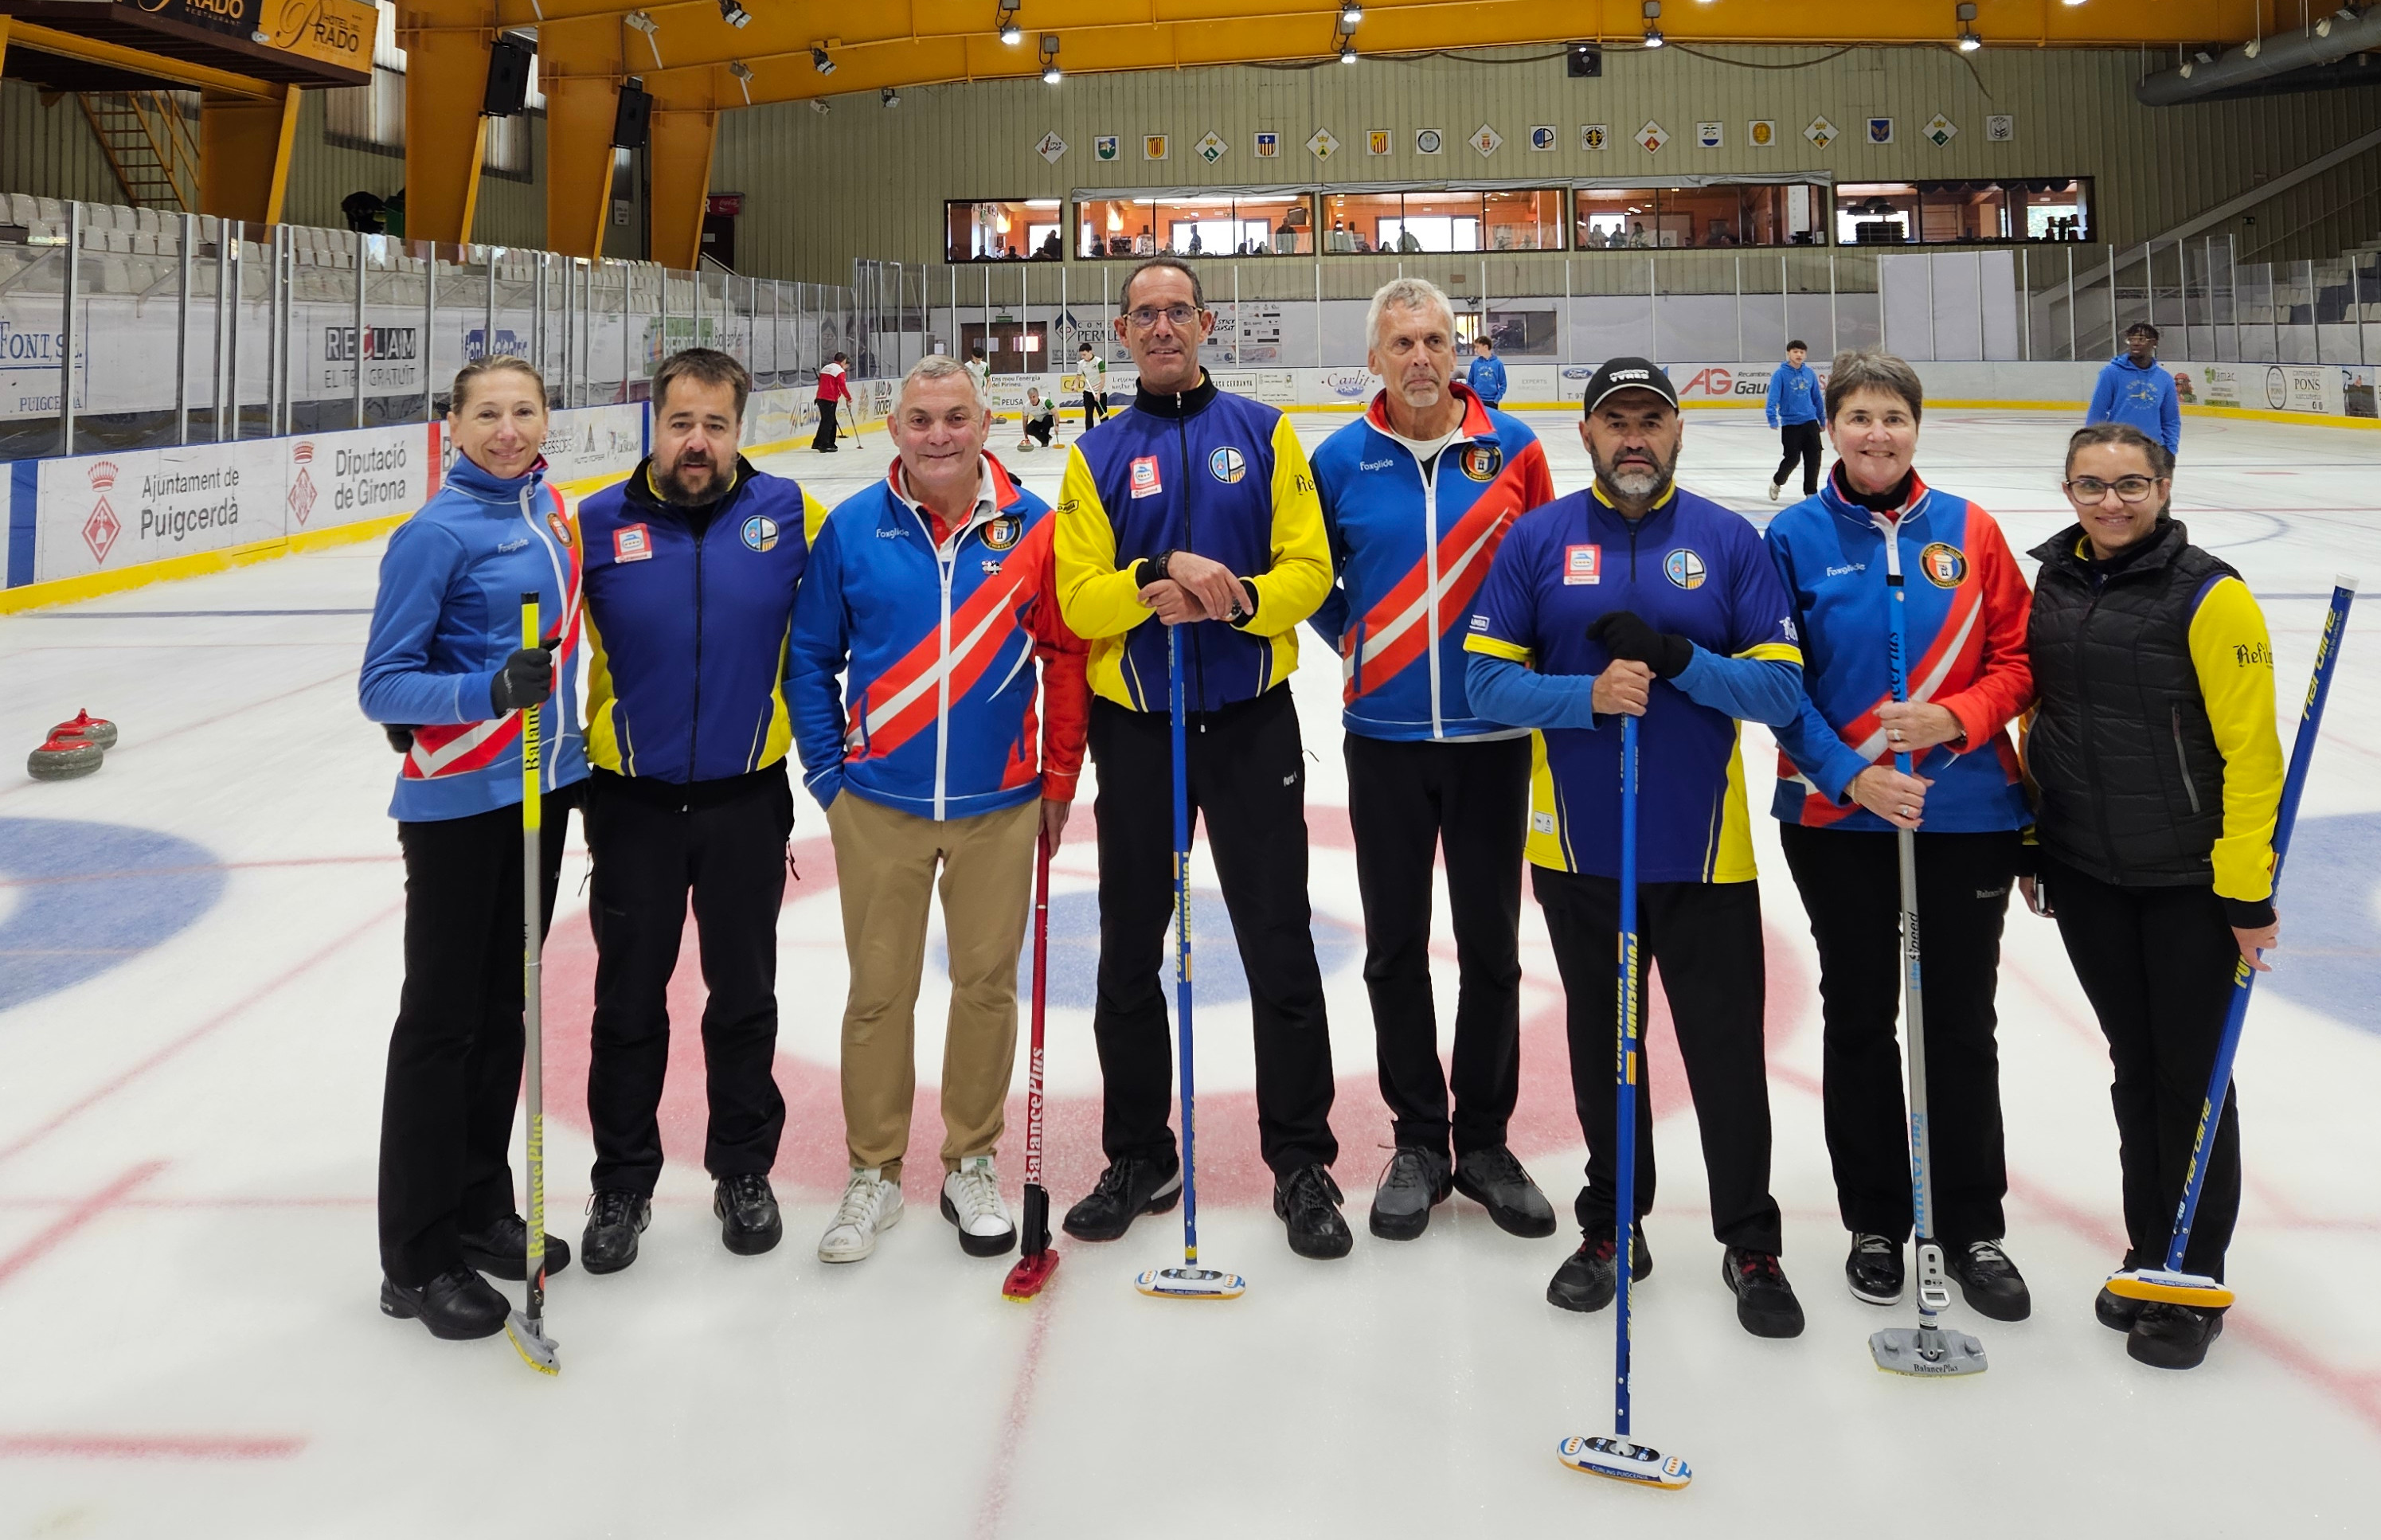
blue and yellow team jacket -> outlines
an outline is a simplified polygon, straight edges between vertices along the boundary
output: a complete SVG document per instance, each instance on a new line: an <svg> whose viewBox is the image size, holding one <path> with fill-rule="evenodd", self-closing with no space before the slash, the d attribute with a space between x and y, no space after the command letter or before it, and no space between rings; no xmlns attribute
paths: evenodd
<svg viewBox="0 0 2381 1540"><path fill-rule="evenodd" d="M676 784L725 779L763 769L785 757L791 742L790 719L781 686L795 597L824 507L793 481L758 471L739 457L733 487L711 510L697 512L669 506L653 484L649 458L626 482L583 499L579 514L584 546L589 669L588 756L597 769Z"/></svg>
<svg viewBox="0 0 2381 1540"><path fill-rule="evenodd" d="M1204 713L1255 697L1288 678L1297 665L1296 628L1315 611L1332 584L1331 560L1312 470L1291 425L1278 409L1218 389L1204 376L1195 390L1174 397L1138 391L1131 409L1090 430L1071 446L1057 509L1055 552L1061 606L1067 623L1090 644L1088 673L1093 693L1138 711L1169 711L1168 631L1139 601L1139 562L1170 550L1187 550L1223 563L1254 593L1256 610L1239 622L1202 621L1183 626L1188 709Z"/></svg>
<svg viewBox="0 0 2381 1540"><path fill-rule="evenodd" d="M1313 463L1338 581L1310 623L1342 656L1344 726L1351 734L1395 741L1512 736L1517 730L1475 714L1465 692L1464 624L1502 541L1520 516L1555 497L1545 450L1531 429L1516 418L1491 409L1465 385L1451 386L1466 406L1459 434L1426 469L1390 430L1383 397L1377 395L1364 417L1341 428L1318 447Z"/></svg>
<svg viewBox="0 0 2381 1540"><path fill-rule="evenodd" d="M1586 632L1607 611L1631 610L1661 632L1684 634L1704 654L1800 667L1801 657L1786 593L1755 531L1740 515L1676 487L1633 526L1591 487L1523 516L1501 546L1470 622L1467 649L1550 676L1595 677L1613 660ZM1639 875L1642 882L1743 882L1756 877L1736 716L1699 699L1740 693L1715 680L1707 691L1692 666L1675 679L1656 681L1641 724L1638 810ZM1621 734L1606 717L1600 727L1548 727L1537 736L1527 856L1539 867L1606 877L1618 876Z"/></svg>
<svg viewBox="0 0 2381 1540"><path fill-rule="evenodd" d="M1020 486L987 454L982 494L970 519L937 548L928 520L908 495L897 459L885 480L837 505L819 533L796 611L788 684L806 785L824 807L847 791L896 810L939 821L991 813L1035 800L1070 801L1082 754L1088 702L1082 680L1082 645L1059 620L1051 577L1052 520L1047 503Z"/></svg>

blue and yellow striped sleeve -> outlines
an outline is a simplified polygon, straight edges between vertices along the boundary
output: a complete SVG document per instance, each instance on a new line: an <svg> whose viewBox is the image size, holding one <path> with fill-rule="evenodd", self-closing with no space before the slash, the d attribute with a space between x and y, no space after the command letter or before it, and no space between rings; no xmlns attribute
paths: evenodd
<svg viewBox="0 0 2381 1540"><path fill-rule="evenodd" d="M2223 831L2213 848L2214 891L2220 897L2250 903L2272 896L2273 837L2284 776L2284 763L2278 738L2270 640L2265 619L2246 584L2228 575L2208 585L2200 595L2188 633L2188 643L2203 700L2224 765Z"/></svg>
<svg viewBox="0 0 2381 1540"><path fill-rule="evenodd" d="M1054 522L1053 557L1061 614L1070 629L1084 640L1122 635L1149 618L1152 612L1140 603L1135 571L1117 568L1114 528L1080 445L1070 447Z"/></svg>
<svg viewBox="0 0 2381 1540"><path fill-rule="evenodd" d="M1334 582L1332 557L1314 473L1287 414L1277 417L1272 437L1273 457L1271 566L1265 573L1247 575L1257 594L1257 610L1240 628L1264 637L1289 633L1321 607Z"/></svg>

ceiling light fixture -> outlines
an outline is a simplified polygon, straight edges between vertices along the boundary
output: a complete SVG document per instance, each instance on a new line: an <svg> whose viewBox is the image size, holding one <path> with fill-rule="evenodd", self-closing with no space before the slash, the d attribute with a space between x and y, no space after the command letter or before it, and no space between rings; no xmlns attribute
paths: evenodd
<svg viewBox="0 0 2381 1540"><path fill-rule="evenodd" d="M1338 12L1338 25L1342 32L1350 32L1361 22L1364 13L1361 6L1354 0L1347 0Z"/></svg>
<svg viewBox="0 0 2381 1540"><path fill-rule="evenodd" d="M822 77L833 75L837 67L823 45L813 44L811 49L811 58L816 72Z"/></svg>
<svg viewBox="0 0 2381 1540"><path fill-rule="evenodd" d="M897 107L900 102L900 96L895 88L889 85L880 88L880 103L882 106L888 109Z"/></svg>
<svg viewBox="0 0 2381 1540"><path fill-rule="evenodd" d="M1957 46L1962 52L1974 52L1982 46L1981 39L1973 30L1972 25L1977 16L1977 5L1962 1L1955 6L1955 17L1960 25L1957 39Z"/></svg>
<svg viewBox="0 0 2381 1540"><path fill-rule="evenodd" d="M1350 39L1343 37L1337 55L1339 62L1345 65L1352 65L1358 62L1360 56Z"/></svg>
<svg viewBox="0 0 2381 1540"><path fill-rule="evenodd" d="M1642 14L1647 24L1643 33L1642 45L1649 49L1659 48L1664 45L1665 38L1657 24L1661 12L1660 0L1644 0Z"/></svg>
<svg viewBox="0 0 2381 1540"><path fill-rule="evenodd" d="M626 14L622 18L625 25L645 36L656 67L664 67L657 43L657 23L646 11L637 10Z"/></svg>
<svg viewBox="0 0 2381 1540"><path fill-rule="evenodd" d="M996 19L998 39L1005 45L1014 46L1022 42L1022 31L1018 20L1018 14L1021 0L1001 0Z"/></svg>
<svg viewBox="0 0 2381 1540"><path fill-rule="evenodd" d="M829 105L823 98L811 98L810 103L812 110L818 115L826 116L831 110Z"/></svg>
<svg viewBox="0 0 2381 1540"><path fill-rule="evenodd" d="M749 25L751 16L738 0L718 0L722 20L731 27L739 30Z"/></svg>
<svg viewBox="0 0 2381 1540"><path fill-rule="evenodd" d="M730 62L727 67L730 76L738 81L747 105L752 105L749 83L753 78L753 72L748 65L739 60Z"/></svg>
<svg viewBox="0 0 2381 1540"><path fill-rule="evenodd" d="M1042 33L1039 40L1040 55L1042 64L1041 79L1045 84L1053 86L1059 84L1063 77L1057 59L1060 44L1058 37L1052 33Z"/></svg>

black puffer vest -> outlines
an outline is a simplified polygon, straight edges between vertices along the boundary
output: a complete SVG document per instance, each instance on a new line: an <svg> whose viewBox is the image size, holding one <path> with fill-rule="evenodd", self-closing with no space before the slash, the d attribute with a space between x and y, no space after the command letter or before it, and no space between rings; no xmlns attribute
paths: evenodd
<svg viewBox="0 0 2381 1540"><path fill-rule="evenodd" d="M2212 883L2211 851L2222 831L2224 771L2187 642L2196 599L2211 578L2239 575L2227 564L2189 544L2184 525L2169 519L2150 538L2155 544L2095 590L2081 525L2073 525L2030 553L2041 561L2029 622L2029 650L2039 704L2026 740L2026 763L2039 791L2037 838L2052 856L2104 882L2121 886L2176 886Z"/></svg>

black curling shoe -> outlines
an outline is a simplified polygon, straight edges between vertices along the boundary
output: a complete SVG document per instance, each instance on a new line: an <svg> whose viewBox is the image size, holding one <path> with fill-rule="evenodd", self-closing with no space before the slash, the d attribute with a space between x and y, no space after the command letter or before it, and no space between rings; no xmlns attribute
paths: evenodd
<svg viewBox="0 0 2381 1540"><path fill-rule="evenodd" d="M782 1239L783 1228L779 1206L765 1175L747 1174L720 1179L715 1184L714 1213L722 1222L722 1241L727 1250L738 1255L757 1255L772 1250Z"/></svg>
<svg viewBox="0 0 2381 1540"><path fill-rule="evenodd" d="M626 1190L598 1190L591 1195L581 1245L581 1262L588 1273L600 1275L621 1271L637 1261L640 1236L651 1221L650 1199Z"/></svg>
<svg viewBox="0 0 2381 1540"><path fill-rule="evenodd" d="M1162 1214L1171 1210L1179 1200L1182 1182L1178 1157L1170 1155L1161 1158L1126 1156L1116 1159L1103 1171L1093 1192L1069 1208L1061 1227L1067 1234L1089 1242L1119 1240L1142 1214Z"/></svg>
<svg viewBox="0 0 2381 1540"><path fill-rule="evenodd" d="M1722 1271L1724 1280L1737 1298L1737 1312L1740 1326L1752 1336L1772 1338L1798 1338L1804 1329L1804 1314L1776 1255L1730 1247L1724 1253Z"/></svg>
<svg viewBox="0 0 2381 1540"><path fill-rule="evenodd" d="M2149 1302L2119 1295L2104 1285L2094 1301L2094 1317L2101 1325L2114 1330L2130 1333Z"/></svg>
<svg viewBox="0 0 2381 1540"><path fill-rule="evenodd" d="M1997 1241L1979 1241L1944 1251L1947 1269L1960 1285L1966 1305L1989 1318L2004 1322L2024 1322L2031 1314L2030 1292L2022 1277Z"/></svg>
<svg viewBox="0 0 2381 1540"><path fill-rule="evenodd" d="M1898 1305L1902 1300L1906 1280L1903 1245L1899 1241L1876 1233L1854 1233L1845 1265L1846 1281L1852 1297L1862 1302L1882 1306Z"/></svg>
<svg viewBox="0 0 2381 1540"><path fill-rule="evenodd" d="M465 1263L478 1272L511 1281L525 1281L527 1226L523 1216L517 1214L505 1216L482 1230L459 1237ZM568 1268L572 1253L567 1241L549 1234L544 1237L544 1270L549 1277Z"/></svg>
<svg viewBox="0 0 2381 1540"><path fill-rule="evenodd" d="M2164 1369L2187 1370L2202 1364L2212 1342L2222 1331L2224 1311L2165 1302L2146 1303L2126 1337L2129 1357L2148 1365Z"/></svg>
<svg viewBox="0 0 2381 1540"><path fill-rule="evenodd" d="M1505 1232L1525 1238L1551 1237L1557 1228L1554 1209L1528 1173L1506 1145L1497 1145L1459 1155L1453 1177L1453 1188L1485 1207L1493 1222Z"/></svg>
<svg viewBox="0 0 2381 1540"><path fill-rule="evenodd" d="M1273 1202L1275 1214L1285 1221L1289 1246L1298 1256L1327 1261L1347 1256L1352 1248L1352 1236L1338 1207L1345 1199L1325 1167L1319 1164L1310 1164L1276 1179Z"/></svg>
<svg viewBox="0 0 2381 1540"><path fill-rule="evenodd" d="M419 1288L403 1287L384 1277L379 1304L385 1314L400 1319L420 1319L433 1337L447 1340L470 1340L489 1338L504 1330L510 1306L504 1296L470 1267L458 1265Z"/></svg>
<svg viewBox="0 0 2381 1540"><path fill-rule="evenodd" d="M1547 1302L1566 1310L1587 1313L1599 1311L1612 1302L1617 1291L1617 1241L1611 1234L1584 1239L1579 1249L1562 1264L1547 1287ZM1632 1281L1642 1281L1649 1276L1653 1265L1642 1228L1632 1231Z"/></svg>

